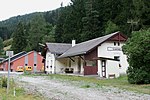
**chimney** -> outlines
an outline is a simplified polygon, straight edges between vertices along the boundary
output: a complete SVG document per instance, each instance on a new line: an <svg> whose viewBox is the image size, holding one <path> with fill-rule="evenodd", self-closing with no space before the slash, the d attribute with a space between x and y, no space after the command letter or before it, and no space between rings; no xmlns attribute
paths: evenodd
<svg viewBox="0 0 150 100"><path fill-rule="evenodd" d="M76 41L74 40L72 40L72 46L73 48L76 44Z"/></svg>

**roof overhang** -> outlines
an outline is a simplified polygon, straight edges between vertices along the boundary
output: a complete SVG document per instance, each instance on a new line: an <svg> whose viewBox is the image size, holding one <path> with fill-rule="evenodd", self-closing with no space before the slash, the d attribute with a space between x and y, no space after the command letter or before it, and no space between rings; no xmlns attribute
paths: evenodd
<svg viewBox="0 0 150 100"><path fill-rule="evenodd" d="M103 57L96 57L98 58L93 58L93 60L108 60L119 61L119 60L111 58Z"/></svg>

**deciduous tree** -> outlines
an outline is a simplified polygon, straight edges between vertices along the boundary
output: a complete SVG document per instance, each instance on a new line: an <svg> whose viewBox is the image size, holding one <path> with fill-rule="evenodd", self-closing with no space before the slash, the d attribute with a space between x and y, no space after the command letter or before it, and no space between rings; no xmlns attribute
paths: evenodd
<svg viewBox="0 0 150 100"><path fill-rule="evenodd" d="M130 83L139 84L146 84L150 83L150 30L144 31L146 30L142 31L134 32L132 36L128 41L124 47L123 48L123 49L125 53L128 57L129 67L127 71L128 80Z"/></svg>

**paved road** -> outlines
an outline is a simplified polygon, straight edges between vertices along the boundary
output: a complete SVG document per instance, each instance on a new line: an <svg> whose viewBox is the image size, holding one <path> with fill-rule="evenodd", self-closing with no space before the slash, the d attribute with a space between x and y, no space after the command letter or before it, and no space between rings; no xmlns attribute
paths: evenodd
<svg viewBox="0 0 150 100"><path fill-rule="evenodd" d="M121 90L116 88L110 87L105 87L103 86L94 88L90 88L80 87L85 83L79 82L72 82L64 81L56 79L48 79L48 77L46 76L42 76L30 77L24 76L20 78L17 78L20 83L21 86L25 88L28 92L34 93L37 92L41 94L48 99L45 100L150 100L150 95L144 94L139 94L131 92L125 90Z"/></svg>

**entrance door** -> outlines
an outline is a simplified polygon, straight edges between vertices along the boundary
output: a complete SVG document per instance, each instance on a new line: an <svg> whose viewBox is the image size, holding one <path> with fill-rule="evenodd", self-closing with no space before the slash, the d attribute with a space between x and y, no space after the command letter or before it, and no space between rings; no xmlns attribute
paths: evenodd
<svg viewBox="0 0 150 100"><path fill-rule="evenodd" d="M106 60L102 60L102 77L106 78Z"/></svg>

